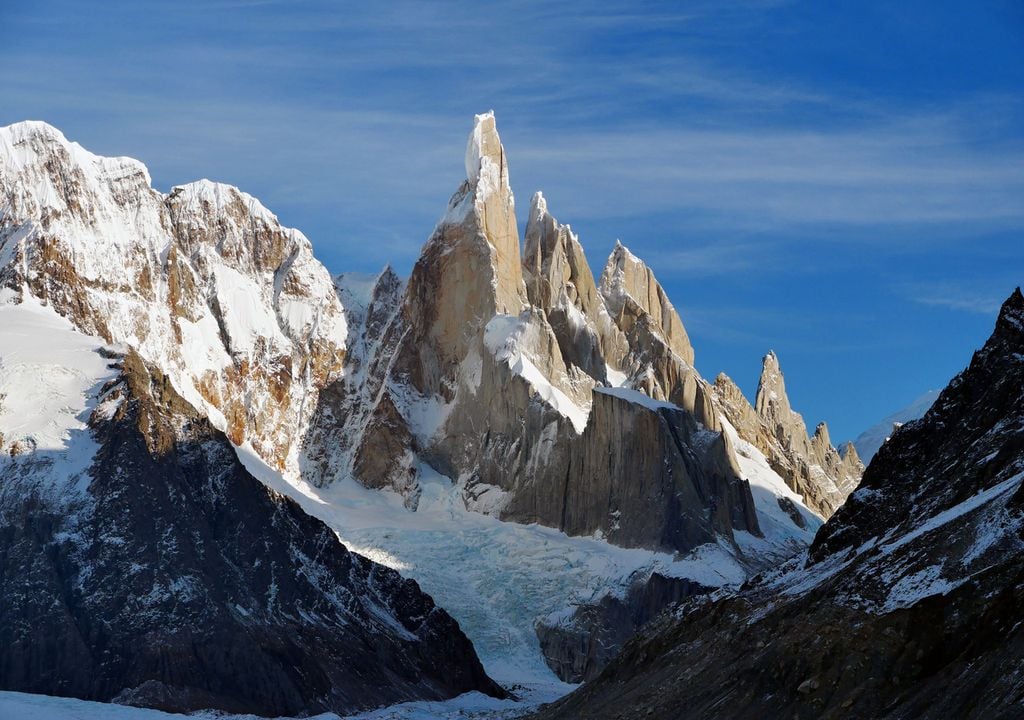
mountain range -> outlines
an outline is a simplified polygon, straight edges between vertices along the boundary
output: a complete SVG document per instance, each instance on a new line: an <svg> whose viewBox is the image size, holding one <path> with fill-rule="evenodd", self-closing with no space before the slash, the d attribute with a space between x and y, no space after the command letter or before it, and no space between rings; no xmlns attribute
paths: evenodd
<svg viewBox="0 0 1024 720"><path fill-rule="evenodd" d="M824 422L811 433L788 399L779 358L767 352L753 403L724 374L709 383L694 368L695 352L680 316L650 267L618 242L596 278L579 239L535 192L521 238L506 158L492 112L476 116L467 144L465 173L407 280L387 268L375 276L331 275L314 256L310 241L238 188L203 180L160 193L139 161L95 156L44 122L0 127L0 574L6 581L0 604L0 688L181 711L209 709L270 715L357 711L409 700L440 700L474 690L497 699L553 700L584 680L583 688L542 713L567 718L640 708L663 716L674 702L710 713L726 697L725 716L755 716L757 712L920 711L922 704L890 691L849 690L831 675L830 653L867 653L922 694L939 671L899 665L886 642L889 618L943 592L939 609L988 622L988 600L956 605L987 561L1000 568L982 587L1000 592L1012 573L1016 505L1006 500L1020 483L1020 294L1007 301L992 339L925 417L895 433L866 472L854 444L835 449ZM762 671L710 698L728 668L776 666L774 635L818 648L810 634L848 623L862 627L779 676L790 692L770 692ZM714 636L716 651L686 662L694 682L641 701ZM932 542L928 523L963 525L961 541ZM988 545L967 536L996 517L1007 519ZM991 663L1017 647L991 642L978 650ZM1020 687L1008 681L997 704L1004 706ZM954 698L965 708L981 696L972 690Z"/></svg>

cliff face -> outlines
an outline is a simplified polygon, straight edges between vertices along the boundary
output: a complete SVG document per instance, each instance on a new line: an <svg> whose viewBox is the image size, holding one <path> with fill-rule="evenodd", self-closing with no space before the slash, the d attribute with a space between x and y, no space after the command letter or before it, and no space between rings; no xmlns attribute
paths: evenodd
<svg viewBox="0 0 1024 720"><path fill-rule="evenodd" d="M632 717L677 718L681 708L694 717L723 718L795 717L800 718L1011 718L1019 716L1024 696L1024 680L1013 669L1024 652L1024 634L1020 622L1024 604L1024 302L1018 288L1004 304L991 337L966 370L952 380L923 418L899 429L873 459L859 488L819 531L810 550L778 570L756 577L734 596L688 603L629 644L598 678L537 716L543 718L617 718L626 707Z"/></svg>
<svg viewBox="0 0 1024 720"><path fill-rule="evenodd" d="M313 256L309 241L298 231L284 228L258 201L235 188L205 180L177 187L166 196L152 189L147 169L134 159L96 157L44 123L23 123L0 129L0 281L10 297L31 294L72 321L81 331L132 347L170 374L176 386L238 445L248 441L267 462L281 469L294 462L289 456L303 432L318 389L339 377L345 353L346 322L328 273Z"/></svg>

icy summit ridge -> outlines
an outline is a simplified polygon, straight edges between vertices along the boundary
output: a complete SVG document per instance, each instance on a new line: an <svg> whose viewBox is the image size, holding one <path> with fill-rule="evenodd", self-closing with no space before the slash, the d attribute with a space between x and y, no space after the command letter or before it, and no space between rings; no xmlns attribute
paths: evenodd
<svg viewBox="0 0 1024 720"><path fill-rule="evenodd" d="M43 121L27 120L0 127L0 168L4 168L13 176L31 162L35 149L46 144L57 144L64 148L67 152L83 170L92 174L110 179L122 175L140 174L146 185L151 185L151 178L147 167L139 160L128 157L106 157L93 154L76 142L69 141L59 129Z"/></svg>

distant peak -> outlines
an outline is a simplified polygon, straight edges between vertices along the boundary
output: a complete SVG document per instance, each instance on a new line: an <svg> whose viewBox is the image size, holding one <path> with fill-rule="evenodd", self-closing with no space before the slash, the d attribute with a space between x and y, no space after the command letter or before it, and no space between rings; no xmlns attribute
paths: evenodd
<svg viewBox="0 0 1024 720"><path fill-rule="evenodd" d="M17 141L29 136L38 136L47 138L57 140L63 143L68 143L67 139L59 129L43 121L37 120L25 120L8 125L4 127L0 128L0 132L11 137Z"/></svg>
<svg viewBox="0 0 1024 720"><path fill-rule="evenodd" d="M241 190L236 186L203 178L194 182L173 186L167 197L184 204L200 203L209 206L217 215L223 212L233 203L239 201L244 204L250 213L261 218L269 224L278 224L278 218L256 198Z"/></svg>
<svg viewBox="0 0 1024 720"><path fill-rule="evenodd" d="M857 464L862 464L860 457L855 445L852 441L847 441L841 450L841 458L846 461Z"/></svg>

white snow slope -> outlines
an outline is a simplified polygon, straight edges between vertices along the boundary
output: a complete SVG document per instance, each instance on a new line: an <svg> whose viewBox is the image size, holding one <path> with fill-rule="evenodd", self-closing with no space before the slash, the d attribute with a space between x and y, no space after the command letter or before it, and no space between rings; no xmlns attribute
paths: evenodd
<svg viewBox="0 0 1024 720"><path fill-rule="evenodd" d="M104 345L103 340L79 333L70 323L26 294L26 301L18 305L8 304L0 296L0 481L0 508L7 494L35 490L55 501L67 501L80 496L87 483L85 474L98 448L88 430L87 423L102 385L117 374L98 352Z"/></svg>

